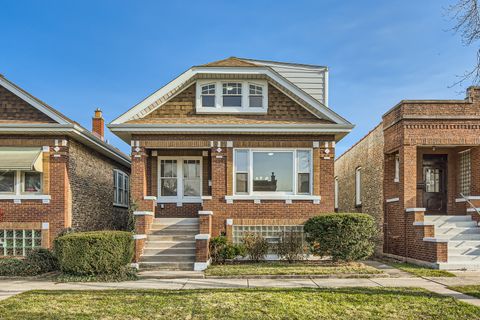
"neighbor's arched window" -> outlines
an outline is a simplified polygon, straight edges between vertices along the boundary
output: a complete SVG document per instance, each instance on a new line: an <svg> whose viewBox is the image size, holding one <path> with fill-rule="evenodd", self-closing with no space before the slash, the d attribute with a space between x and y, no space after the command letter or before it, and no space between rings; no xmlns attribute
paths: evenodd
<svg viewBox="0 0 480 320"><path fill-rule="evenodd" d="M363 168L359 167L355 169L355 204L356 206L360 206L362 204L361 193L361 169Z"/></svg>

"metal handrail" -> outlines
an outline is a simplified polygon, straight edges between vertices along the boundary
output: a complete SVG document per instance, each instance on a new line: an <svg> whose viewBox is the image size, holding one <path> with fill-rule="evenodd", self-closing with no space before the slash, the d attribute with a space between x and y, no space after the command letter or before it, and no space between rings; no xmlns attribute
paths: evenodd
<svg viewBox="0 0 480 320"><path fill-rule="evenodd" d="M460 193L460 196L474 209L477 213L478 214L480 215L480 210L474 205L473 204L468 198L467 196L466 196L462 193Z"/></svg>

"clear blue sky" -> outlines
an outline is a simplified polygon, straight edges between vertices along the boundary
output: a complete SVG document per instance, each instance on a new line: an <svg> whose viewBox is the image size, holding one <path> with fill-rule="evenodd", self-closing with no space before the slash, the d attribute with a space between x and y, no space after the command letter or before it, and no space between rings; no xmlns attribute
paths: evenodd
<svg viewBox="0 0 480 320"><path fill-rule="evenodd" d="M191 66L201 64L231 56L325 65L330 67L330 106L357 126L352 133L338 144L338 155L363 136L378 123L383 113L402 99L464 99L464 87L449 88L456 80L456 76L471 68L475 60L475 49L462 46L459 37L448 30L453 24L445 15L445 8L454 1L437 0L339 1L334 0L312 1L236 1L91 1L5 1L1 2L0 19L2 34L0 49L0 72L25 89L88 128L94 108L101 107L108 122ZM107 139L128 153L127 145L108 132Z"/></svg>

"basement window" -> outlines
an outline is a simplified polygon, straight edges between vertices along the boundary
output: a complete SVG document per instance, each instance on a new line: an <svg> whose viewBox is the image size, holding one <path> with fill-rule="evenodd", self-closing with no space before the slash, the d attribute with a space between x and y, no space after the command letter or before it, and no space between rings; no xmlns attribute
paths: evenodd
<svg viewBox="0 0 480 320"><path fill-rule="evenodd" d="M34 249L41 247L41 230L33 230L29 229L25 230L0 229L0 257L5 256L25 256Z"/></svg>

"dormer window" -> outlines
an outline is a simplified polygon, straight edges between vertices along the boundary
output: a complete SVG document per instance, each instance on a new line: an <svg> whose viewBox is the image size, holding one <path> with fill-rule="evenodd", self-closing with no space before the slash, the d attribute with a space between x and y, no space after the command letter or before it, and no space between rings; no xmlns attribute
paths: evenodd
<svg viewBox="0 0 480 320"><path fill-rule="evenodd" d="M204 80L197 80L196 95L196 109L197 113L213 113L228 114L237 113L266 114L268 106L268 85L266 80L228 80Z"/></svg>
<svg viewBox="0 0 480 320"><path fill-rule="evenodd" d="M202 106L205 107L215 107L215 84L208 84L201 87L202 95L201 93Z"/></svg>
<svg viewBox="0 0 480 320"><path fill-rule="evenodd" d="M230 83L223 83L223 94L222 99L224 108L225 107L241 107L242 105L242 83L232 83L228 82Z"/></svg>
<svg viewBox="0 0 480 320"><path fill-rule="evenodd" d="M249 107L254 108L262 108L263 98L263 87L258 85L253 84L249 84Z"/></svg>

